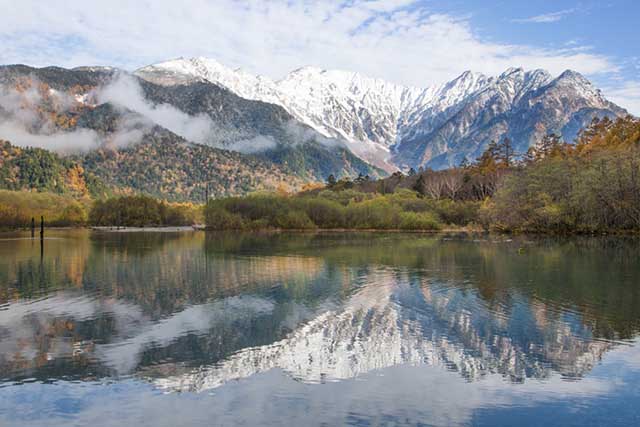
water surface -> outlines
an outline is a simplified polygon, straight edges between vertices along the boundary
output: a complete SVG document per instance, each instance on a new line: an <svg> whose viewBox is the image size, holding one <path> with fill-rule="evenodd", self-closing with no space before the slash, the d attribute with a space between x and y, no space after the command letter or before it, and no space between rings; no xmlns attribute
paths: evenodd
<svg viewBox="0 0 640 427"><path fill-rule="evenodd" d="M0 234L0 425L68 426L73 425L517 425L640 425L640 245L638 240L597 238L555 239L426 236L418 234L315 234L109 233L84 231L52 231L42 245L24 234Z"/></svg>

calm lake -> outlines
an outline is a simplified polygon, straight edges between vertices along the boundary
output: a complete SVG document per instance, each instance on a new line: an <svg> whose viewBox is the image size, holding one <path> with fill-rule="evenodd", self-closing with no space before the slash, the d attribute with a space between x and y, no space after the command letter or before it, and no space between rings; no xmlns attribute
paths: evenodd
<svg viewBox="0 0 640 427"><path fill-rule="evenodd" d="M567 426L640 425L640 241L622 238L576 238L572 239L440 236L415 234L343 233L312 234L114 233L78 231L50 231L42 246L26 234L0 234L0 426L10 426L346 425L498 425Z"/></svg>

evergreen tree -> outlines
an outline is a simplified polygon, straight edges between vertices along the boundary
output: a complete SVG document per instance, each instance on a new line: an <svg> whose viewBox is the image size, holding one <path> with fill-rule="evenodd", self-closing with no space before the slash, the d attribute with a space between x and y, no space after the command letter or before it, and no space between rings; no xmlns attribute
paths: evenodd
<svg viewBox="0 0 640 427"><path fill-rule="evenodd" d="M513 162L514 152L512 140L509 137L505 136L499 148L499 155L500 159L506 167L510 167Z"/></svg>
<svg viewBox="0 0 640 427"><path fill-rule="evenodd" d="M488 145L484 152L477 158L476 163L480 168L494 168L500 159L500 148L495 141L491 141Z"/></svg>
<svg viewBox="0 0 640 427"><path fill-rule="evenodd" d="M535 149L536 153L536 159L539 160L546 157L552 156L559 153L562 149L562 140L560 136L554 133L549 133L543 137Z"/></svg>
<svg viewBox="0 0 640 427"><path fill-rule="evenodd" d="M412 189L421 195L425 195L425 186L424 175L420 174L417 179L415 184L413 185Z"/></svg>
<svg viewBox="0 0 640 427"><path fill-rule="evenodd" d="M353 181L356 184L363 184L370 181L371 179L369 175L362 175L362 173L360 173L357 178Z"/></svg>

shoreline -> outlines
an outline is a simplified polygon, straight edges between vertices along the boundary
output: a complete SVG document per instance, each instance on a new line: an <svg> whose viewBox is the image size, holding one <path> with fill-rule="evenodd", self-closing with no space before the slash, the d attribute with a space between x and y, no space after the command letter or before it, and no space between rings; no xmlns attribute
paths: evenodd
<svg viewBox="0 0 640 427"><path fill-rule="evenodd" d="M488 234L494 234L508 236L532 235L554 237L571 237L575 236L592 237L616 236L623 237L640 237L640 230L621 230L590 232L570 232L566 233L531 231L512 231L486 230L480 227L449 227L436 230L431 229L419 230L396 229L354 228L331 228L297 229L270 228L254 229L211 229L202 224L184 226L149 226L145 227L111 226L76 226L46 227L44 231L84 230L107 233L176 233L202 231L216 233L234 232L251 233L359 233L368 233L427 234L431 235L446 234L465 234L469 235ZM0 233L10 233L29 232L30 228L0 228ZM36 232L36 239L39 232L39 228Z"/></svg>
<svg viewBox="0 0 640 427"><path fill-rule="evenodd" d="M187 226L160 226L138 227L127 227L105 226L93 226L81 227L92 231L117 233L138 232L183 232L202 231L206 229L203 225L191 225Z"/></svg>

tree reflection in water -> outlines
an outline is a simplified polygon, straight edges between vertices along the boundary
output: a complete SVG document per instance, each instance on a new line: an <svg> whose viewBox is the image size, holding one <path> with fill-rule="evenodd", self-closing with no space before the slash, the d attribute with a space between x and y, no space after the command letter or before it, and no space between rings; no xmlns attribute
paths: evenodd
<svg viewBox="0 0 640 427"><path fill-rule="evenodd" d="M519 239L515 241L398 234L324 234L102 233L60 232L46 242L43 262L31 240L0 240L0 371L3 381L112 378L129 375L144 378L163 389L201 391L276 368L303 382L322 382L346 379L398 365L434 365L456 371L470 381L496 374L516 383L556 375L577 380L587 374L610 349L636 336L640 327L640 252L636 241L620 239Z"/></svg>

